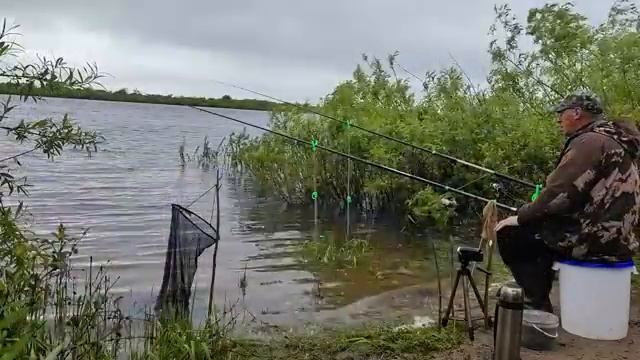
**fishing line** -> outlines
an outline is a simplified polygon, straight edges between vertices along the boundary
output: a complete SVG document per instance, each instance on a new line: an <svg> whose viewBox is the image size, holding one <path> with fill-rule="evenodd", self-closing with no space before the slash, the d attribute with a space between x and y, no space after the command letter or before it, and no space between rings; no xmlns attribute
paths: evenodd
<svg viewBox="0 0 640 360"><path fill-rule="evenodd" d="M347 160L347 195L345 200L346 202L346 210L347 208L346 217L346 239L348 240L350 236L350 208L351 200L350 191L351 193L350 181L352 169L352 161L349 157ZM350 127L350 120L347 120L345 126L347 133L347 154L351 155L350 150L350 140L351 136Z"/></svg>
<svg viewBox="0 0 640 360"><path fill-rule="evenodd" d="M311 144L312 148L313 175L313 186L312 199L314 203L314 219L315 233L318 234L318 202L317 181L317 149L318 143L317 134L314 129L314 132Z"/></svg>
<svg viewBox="0 0 640 360"><path fill-rule="evenodd" d="M467 161L442 153L416 145L410 143L406 141L389 136L360 126L356 124L351 123L350 126L366 132L409 147L437 156L483 171L487 172L495 176L530 187L537 188L536 184L507 175ZM316 111L310 108L296 104L256 91L232 84L227 83L217 80L211 80L223 85L233 87L239 89L261 96L298 108L340 123L345 124L345 121Z"/></svg>
<svg viewBox="0 0 640 360"><path fill-rule="evenodd" d="M204 192L197 198L184 208L189 208L193 205L199 200L207 194L212 190L218 186L218 184L214 184L214 185Z"/></svg>
<svg viewBox="0 0 640 360"><path fill-rule="evenodd" d="M471 182L466 183L457 189L462 189L470 185L487 177L492 174L486 174L484 175L479 177L475 179L470 181Z"/></svg>
<svg viewBox="0 0 640 360"><path fill-rule="evenodd" d="M503 186L499 183L493 183L492 188L498 192L501 193L507 197L511 200L515 202L526 203L526 202L520 199L516 198L506 191ZM464 188L489 176L490 174L485 174L457 188L459 190ZM515 166L515 163L514 165L513 165L507 168L511 168ZM534 195L535 197L535 192Z"/></svg>
<svg viewBox="0 0 640 360"><path fill-rule="evenodd" d="M485 202L488 202L492 200L477 195L453 188L449 186L430 180L393 168L364 159L351 155L326 147L319 145L316 140L315 147L319 148L334 154L375 167L387 171L418 181L456 193L467 197ZM290 135L273 130L212 111L203 109L193 106L188 106L194 109L236 122L287 138L301 144L310 145L314 144ZM508 205L496 202L496 206L513 212L517 212L517 209Z"/></svg>
<svg viewBox="0 0 640 360"><path fill-rule="evenodd" d="M526 201L524 201L521 199L515 198L514 196L501 186L498 186L497 189L500 192L508 198L517 203L526 203ZM535 198L535 193L534 196Z"/></svg>

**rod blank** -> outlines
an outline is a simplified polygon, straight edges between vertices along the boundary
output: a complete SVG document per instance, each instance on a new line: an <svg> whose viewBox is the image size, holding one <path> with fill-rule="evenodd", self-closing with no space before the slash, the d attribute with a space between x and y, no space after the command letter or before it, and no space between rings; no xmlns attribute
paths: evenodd
<svg viewBox="0 0 640 360"><path fill-rule="evenodd" d="M446 190L471 198L487 202L491 201L491 200L465 191L450 187L446 185L411 174L403 171L380 164L345 153L317 144L315 144L316 147L337 155L344 157L390 172ZM311 142L300 139L296 137L273 130L247 122L225 115L212 111L193 106L188 106L190 107L203 112L233 121L284 137L294 141L298 143L313 146ZM496 206L508 210L515 212L517 209L508 205L496 202Z"/></svg>
<svg viewBox="0 0 640 360"><path fill-rule="evenodd" d="M355 128L373 135L378 136L390 141L396 142L403 145L444 158L457 163L490 173L495 176L530 187L536 188L536 185L528 181L522 180L487 168L440 152L410 143L406 141L386 135L340 119L321 113L309 108L296 104L259 92L236 85L226 83L215 79L214 81L224 85L233 87L286 104L304 110L308 111L314 114L343 124L347 124L351 127Z"/></svg>

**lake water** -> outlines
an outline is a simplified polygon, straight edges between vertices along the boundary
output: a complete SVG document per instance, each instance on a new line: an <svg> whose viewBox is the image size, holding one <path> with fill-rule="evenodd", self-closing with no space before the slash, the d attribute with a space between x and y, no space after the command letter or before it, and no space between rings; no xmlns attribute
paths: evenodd
<svg viewBox="0 0 640 360"><path fill-rule="evenodd" d="M152 306L161 283L170 223L172 202L186 206L215 184L215 173L189 165L182 168L178 154L179 145L185 140L187 153L202 144L205 134L213 147L233 131L242 131L242 125L197 111L188 107L48 98L45 102L23 104L11 113L11 121L49 117L60 119L67 112L81 127L97 131L107 139L91 157L81 151L65 150L64 155L51 162L42 153L31 153L22 158L23 167L17 173L26 175L33 186L27 203L33 216L33 226L36 231L52 232L61 221L75 234L88 227L89 231L81 243L79 254L73 258L75 266L86 269L91 255L95 264L104 264L107 271L118 279L115 290L125 296L124 304L135 309ZM355 236L368 239L376 248L375 267L356 270L313 270L295 256L296 245L310 238L313 227L313 209L287 209L279 201L258 196L250 179L241 179L225 174L221 191L221 239L217 262L215 297L217 305L239 303L259 319L269 324L292 325L307 322L345 322L368 317L386 317L396 310L403 314L428 312L434 276L429 260L425 261L420 242L408 241L397 226L374 223L371 219L353 219ZM213 247L200 257L195 283L195 317L202 317L206 311ZM263 126L267 125L269 113L256 111L217 109L221 113ZM211 191L190 208L207 219L211 216L213 196ZM332 217L321 218L321 230L340 236L345 232ZM0 144L0 154L5 157L27 148L5 138ZM246 272L246 286L243 290L239 285ZM250 134L259 135L260 131L248 128Z"/></svg>

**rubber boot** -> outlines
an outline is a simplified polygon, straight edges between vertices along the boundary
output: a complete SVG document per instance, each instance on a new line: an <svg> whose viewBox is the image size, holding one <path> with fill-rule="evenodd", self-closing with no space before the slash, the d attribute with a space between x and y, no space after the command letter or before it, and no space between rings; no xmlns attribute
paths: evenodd
<svg viewBox="0 0 640 360"><path fill-rule="evenodd" d="M539 260L523 263L515 263L509 266L516 282L523 288L525 297L524 302L526 308L540 310L553 313L553 308L550 299L550 294L552 287L554 274L550 263L545 259L537 259Z"/></svg>

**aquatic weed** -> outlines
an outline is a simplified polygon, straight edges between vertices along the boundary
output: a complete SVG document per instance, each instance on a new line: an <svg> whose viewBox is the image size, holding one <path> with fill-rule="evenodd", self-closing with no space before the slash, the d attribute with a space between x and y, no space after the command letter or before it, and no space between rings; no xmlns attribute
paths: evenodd
<svg viewBox="0 0 640 360"><path fill-rule="evenodd" d="M347 267L357 267L365 263L372 253L372 248L368 240L356 238L346 239L338 239L332 235L315 239L307 240L300 245L300 253L305 261L315 264L327 265L334 268Z"/></svg>

